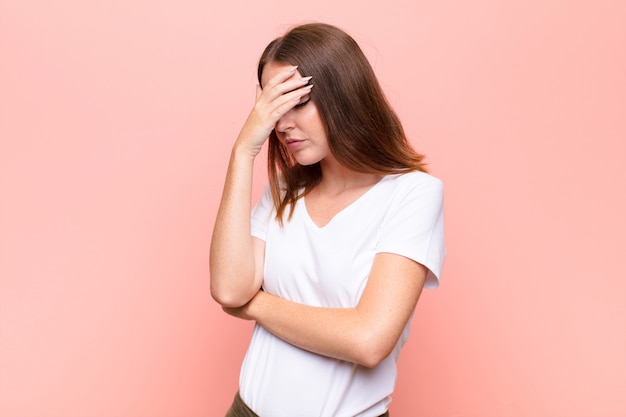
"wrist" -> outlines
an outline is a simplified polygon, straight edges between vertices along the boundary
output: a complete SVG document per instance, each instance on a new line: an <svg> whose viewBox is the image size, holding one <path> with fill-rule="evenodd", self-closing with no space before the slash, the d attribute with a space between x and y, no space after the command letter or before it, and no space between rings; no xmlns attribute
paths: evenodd
<svg viewBox="0 0 626 417"><path fill-rule="evenodd" d="M233 147L231 151L231 161L248 161L253 162L258 154L259 152L251 147L241 143L236 142Z"/></svg>
<svg viewBox="0 0 626 417"><path fill-rule="evenodd" d="M254 160L260 152L261 148L247 144L242 141L238 139L235 143L232 149L231 156L232 158L243 159L249 159Z"/></svg>
<svg viewBox="0 0 626 417"><path fill-rule="evenodd" d="M258 322L262 317L262 313L265 306L268 300L269 295L261 290L255 295L248 305L247 314L249 317L251 319Z"/></svg>

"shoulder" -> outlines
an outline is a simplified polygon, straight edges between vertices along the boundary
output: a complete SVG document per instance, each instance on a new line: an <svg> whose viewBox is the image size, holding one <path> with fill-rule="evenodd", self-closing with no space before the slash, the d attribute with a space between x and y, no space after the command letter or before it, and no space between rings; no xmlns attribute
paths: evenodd
<svg viewBox="0 0 626 417"><path fill-rule="evenodd" d="M386 196L388 215L395 216L402 212L409 215L428 212L436 213L441 211L443 207L443 182L439 179L425 172L417 171L385 177L387 191L385 192Z"/></svg>
<svg viewBox="0 0 626 417"><path fill-rule="evenodd" d="M392 181L397 181L398 183L409 184L435 184L442 185L442 181L438 178L428 173L421 171L414 171L401 174L388 175L390 176Z"/></svg>
<svg viewBox="0 0 626 417"><path fill-rule="evenodd" d="M425 172L416 171L400 174L395 174L384 177L382 181L386 182L390 188L394 189L394 194L429 192L433 192L439 194L443 193L443 182L438 178Z"/></svg>

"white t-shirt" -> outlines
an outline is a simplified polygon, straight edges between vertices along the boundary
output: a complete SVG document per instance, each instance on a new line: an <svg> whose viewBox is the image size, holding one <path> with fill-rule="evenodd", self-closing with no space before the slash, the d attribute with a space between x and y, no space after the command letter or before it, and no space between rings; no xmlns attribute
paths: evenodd
<svg viewBox="0 0 626 417"><path fill-rule="evenodd" d="M267 292L292 301L313 306L347 308L356 306L366 284L375 255L380 252L395 253L412 259L429 268L425 288L436 288L445 256L443 218L443 189L441 181L425 173L413 172L405 174L386 176L357 200L334 216L326 226L318 227L307 214L304 197L297 201L292 219L288 221L286 215L283 228L277 223L268 187L252 212L252 235L266 241L263 289ZM401 348L408 336L409 322L391 354L374 369L309 352L283 341L257 324L241 370L240 379L240 394L245 403L262 417L373 417L385 413L396 381L396 362Z"/></svg>

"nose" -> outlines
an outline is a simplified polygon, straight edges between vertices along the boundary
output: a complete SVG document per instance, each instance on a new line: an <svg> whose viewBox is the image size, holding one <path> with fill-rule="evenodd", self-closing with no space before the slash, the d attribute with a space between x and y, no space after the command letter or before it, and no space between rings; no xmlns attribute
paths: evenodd
<svg viewBox="0 0 626 417"><path fill-rule="evenodd" d="M281 117L276 123L275 128L275 130L281 133L284 133L294 128L294 122L293 115L291 110L289 110L286 114Z"/></svg>

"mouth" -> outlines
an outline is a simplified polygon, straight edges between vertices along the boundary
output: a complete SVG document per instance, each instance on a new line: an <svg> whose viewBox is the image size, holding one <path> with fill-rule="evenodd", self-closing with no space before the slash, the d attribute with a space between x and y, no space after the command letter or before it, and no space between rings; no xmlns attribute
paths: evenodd
<svg viewBox="0 0 626 417"><path fill-rule="evenodd" d="M304 140L300 139L287 139L286 138L285 143L288 145L292 143L302 142Z"/></svg>
<svg viewBox="0 0 626 417"><path fill-rule="evenodd" d="M299 147L300 144L306 141L302 139L298 139L290 138L285 140L285 144L289 149L293 149Z"/></svg>

